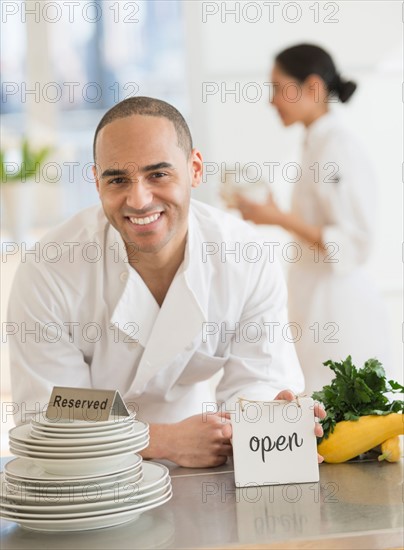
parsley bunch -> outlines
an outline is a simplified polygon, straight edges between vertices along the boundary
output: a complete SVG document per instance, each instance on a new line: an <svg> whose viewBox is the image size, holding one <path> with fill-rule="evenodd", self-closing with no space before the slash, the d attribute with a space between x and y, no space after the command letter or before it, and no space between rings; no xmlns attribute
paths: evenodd
<svg viewBox="0 0 404 550"><path fill-rule="evenodd" d="M312 398L323 403L327 412L327 417L321 421L324 432L323 438L326 438L332 433L337 422L345 420L356 420L365 415L386 415L391 413L404 411L404 400L389 401L385 393L389 392L396 393L404 393L404 386L392 380L387 381L384 368L380 362L374 358L367 360L362 369L357 369L352 363L352 359L349 355L346 360L339 363L329 360L322 364L334 370L335 376L330 385L324 386L322 390L313 393Z"/></svg>

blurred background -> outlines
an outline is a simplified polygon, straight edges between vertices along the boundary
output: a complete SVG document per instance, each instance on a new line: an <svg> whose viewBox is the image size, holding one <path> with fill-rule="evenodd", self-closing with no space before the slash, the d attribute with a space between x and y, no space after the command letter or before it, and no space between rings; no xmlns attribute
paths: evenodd
<svg viewBox="0 0 404 550"><path fill-rule="evenodd" d="M291 162L299 162L303 131L299 126L284 129L275 111L268 106L270 72L273 56L285 47L306 41L323 47L330 52L343 76L358 82L358 89L348 106L335 106L360 138L373 164L379 183L379 210L374 217L378 238L368 267L388 309L394 376L402 380L402 160L402 3L393 1L304 2L271 2L129 1L121 0L30 2L4 0L2 4L1 63L2 149L10 166L21 161L21 140L25 137L34 149L49 148L44 168L33 183L28 182L17 199L8 199L7 183L1 182L2 208L2 255L1 312L3 322L12 278L25 246L29 247L48 230L83 208L99 202L91 173L93 136L95 128L105 111L119 101L133 95L151 95L170 102L182 112L189 123L196 145L202 152L206 165L205 181L195 193L194 197L223 208L218 191L223 172L250 163L263 169L265 162L279 163L280 168ZM293 184L280 170L274 172L273 191L280 205L287 209ZM1 349L1 388L3 400L7 400L10 391L7 343L3 334ZM280 229L268 226L259 228L273 241L288 242L291 238ZM17 221L12 212L11 200L18 204ZM21 241L16 248L7 247L12 240Z"/></svg>

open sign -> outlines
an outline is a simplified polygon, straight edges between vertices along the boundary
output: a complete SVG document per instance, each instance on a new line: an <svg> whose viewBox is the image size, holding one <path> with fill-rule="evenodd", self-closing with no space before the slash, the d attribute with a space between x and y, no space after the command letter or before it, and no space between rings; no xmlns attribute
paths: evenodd
<svg viewBox="0 0 404 550"><path fill-rule="evenodd" d="M262 410L262 414L253 416L255 421L251 421L251 415L241 401L237 406L238 408L232 416L233 438L233 450L236 485L240 487L251 485L269 485L295 483L314 482L319 481L319 471L317 457L317 444L314 432L314 401L310 398L299 398L298 402L279 401L265 402L254 402L254 406ZM270 409L271 415L265 414Z"/></svg>

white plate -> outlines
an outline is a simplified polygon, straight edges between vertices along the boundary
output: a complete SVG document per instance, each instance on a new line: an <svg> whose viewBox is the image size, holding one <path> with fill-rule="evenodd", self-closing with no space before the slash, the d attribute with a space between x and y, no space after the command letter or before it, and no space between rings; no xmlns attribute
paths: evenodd
<svg viewBox="0 0 404 550"><path fill-rule="evenodd" d="M25 528L37 531L51 531L55 532L74 531L83 531L93 529L111 527L132 521L136 519L144 512L155 508L162 505L170 500L173 492L169 492L164 498L152 504L124 512L122 511L110 514L102 514L98 516L90 518L85 517L77 519L54 519L51 523L49 520L31 519L24 519L9 515L4 515L0 511L0 515L6 519L18 523Z"/></svg>
<svg viewBox="0 0 404 550"><path fill-rule="evenodd" d="M21 451L14 453L18 456L23 456L22 453L32 457L45 458L87 458L99 456L105 456L109 454L117 454L124 450L132 450L137 451L138 447L148 442L150 435L146 434L139 437L125 441L118 441L106 446L86 446L69 448L63 447L58 447L54 448L46 447L29 446L28 444L16 442L10 440L10 451Z"/></svg>
<svg viewBox="0 0 404 550"><path fill-rule="evenodd" d="M157 488L157 492L149 496L141 496L125 495L119 500L114 500L113 496L107 500L74 504L62 504L59 506L41 506L11 502L1 499L0 504L0 510L5 513L10 514L15 514L28 518L35 517L52 520L56 517L60 518L71 519L86 516L95 516L104 513L112 513L118 510L128 510L135 507L137 508L143 504L160 498L171 490L171 480L169 478L164 481L162 486Z"/></svg>
<svg viewBox="0 0 404 550"><path fill-rule="evenodd" d="M26 450L25 448L17 447L10 443L9 447L11 452L16 456L31 458L35 461L44 460L54 462L59 467L58 461L62 461L66 462L67 467L74 466L81 460L88 460L101 458L118 457L122 455L126 455L130 452L136 453L139 452L148 446L149 442L149 438L145 439L130 445L122 445L113 449L109 450L80 453L81 452L73 453L41 452Z"/></svg>
<svg viewBox="0 0 404 550"><path fill-rule="evenodd" d="M50 503L55 498L59 496L63 497L85 491L90 493L98 491L99 489L110 488L117 484L139 481L143 480L143 475L142 464L121 474L92 479L60 481L51 483L39 481L28 482L24 480L18 480L11 478L5 473L5 480L10 488L14 491L15 495L13 498L16 500L24 495L39 495L39 498L48 499Z"/></svg>
<svg viewBox="0 0 404 550"><path fill-rule="evenodd" d="M129 445L123 445L121 444L112 449L102 450L97 450L82 452L79 451L71 453L61 449L58 451L49 450L41 451L34 451L22 445L10 442L10 451L17 456L23 456L35 458L52 459L56 460L63 459L69 459L92 458L120 454L122 451L129 450L137 451L139 447L148 442L148 438L144 437L138 441Z"/></svg>
<svg viewBox="0 0 404 550"><path fill-rule="evenodd" d="M21 443L24 443L31 446L43 446L47 447L96 445L101 444L108 444L120 441L126 441L129 439L142 436L148 432L148 424L137 421L129 427L129 430L122 434L116 434L113 432L104 436L98 437L92 437L87 441L87 437L74 437L64 438L60 440L52 438L40 439L33 437L31 427L29 424L19 426L10 430L9 435L10 441Z"/></svg>
<svg viewBox="0 0 404 550"><path fill-rule="evenodd" d="M66 514L70 517L81 517L85 515L94 515L93 512L104 513L110 513L123 508L127 509L131 505L138 505L153 501L163 496L171 489L171 482L168 478L162 485L144 493L139 493L136 486L133 488L128 488L124 491L122 490L120 499L115 499L113 491L109 494L103 494L103 499L93 496L89 498L68 502L62 502L52 505L43 502L23 503L11 501L7 499L2 499L0 503L0 508L8 513L23 514L28 514L42 517L46 515L49 519L56 516L65 516Z"/></svg>
<svg viewBox="0 0 404 550"><path fill-rule="evenodd" d="M169 471L167 467L161 464L152 462L142 462L139 456L140 461L137 465L118 474L105 476L80 479L66 479L60 480L55 476L42 472L47 476L45 480L34 481L35 484L40 483L37 487L47 493L49 489L56 492L64 488L83 487L102 486L103 483L120 483L125 482L140 469L144 475L142 482L141 490L148 490L156 486L169 477ZM8 484L8 473L1 474L5 480ZM22 483L22 491L24 491L26 480L20 480ZM15 462L25 459L14 459ZM41 483L44 483L43 487L41 488Z"/></svg>
<svg viewBox="0 0 404 550"><path fill-rule="evenodd" d="M46 444L50 443L60 445L67 445L71 439L78 442L85 440L92 444L95 440L107 440L112 441L125 438L129 434L142 435L148 431L148 424L137 422L122 430L120 429L96 432L91 433L87 431L83 433L76 430L72 433L59 433L53 432L52 434L39 432L33 426L31 429L32 442L35 442L39 444ZM141 430L141 425L147 426Z"/></svg>
<svg viewBox="0 0 404 550"><path fill-rule="evenodd" d="M48 427L53 427L58 430L63 429L92 429L100 427L113 427L126 422L133 422L136 415L132 414L128 416L114 416L105 421L83 420L67 420L69 419L51 420L45 417L45 412L40 413L31 417L31 424Z"/></svg>
<svg viewBox="0 0 404 550"><path fill-rule="evenodd" d="M27 519L46 519L50 521L60 519L76 519L84 517L92 517L107 513L112 514L121 511L127 511L133 509L137 509L160 500L172 491L170 483L167 487L161 490L161 494L153 495L149 498L126 503L115 503L112 501L102 503L102 501L96 505L82 504L69 506L51 507L53 510L44 512L41 510L46 507L30 507L35 509L31 512L14 509L9 509L0 504L0 515L4 517L7 515ZM66 511L72 507L77 511Z"/></svg>
<svg viewBox="0 0 404 550"><path fill-rule="evenodd" d="M133 455L134 451L127 451L127 452L115 455L80 459L49 459L33 458L34 463L50 473L67 476L88 475L115 473L119 471L128 455ZM140 450L147 447L146 443Z"/></svg>
<svg viewBox="0 0 404 550"><path fill-rule="evenodd" d="M38 515L49 515L70 514L81 515L96 511L111 511L121 507L125 507L131 504L142 503L162 496L171 486L171 480L168 478L159 483L159 485L149 490L142 490L142 482L131 484L123 484L110 490L105 490L96 494L90 495L77 495L73 498L61 499L52 503L45 501L37 500L31 497L25 501L14 500L8 496L7 489L1 491L3 496L0 503L0 507L10 513L26 513Z"/></svg>
<svg viewBox="0 0 404 550"><path fill-rule="evenodd" d="M112 434L118 434L125 433L131 430L135 421L128 424L113 426L108 428L102 427L91 429L84 429L80 430L76 429L68 429L58 430L51 428L42 427L38 425L31 425L32 433L47 439L77 438L86 437L106 437Z"/></svg>
<svg viewBox="0 0 404 550"><path fill-rule="evenodd" d="M162 481L169 477L169 471L167 467L159 463L153 462L143 462L142 466L144 477L141 486L143 490L148 490L158 485Z"/></svg>
<svg viewBox="0 0 404 550"><path fill-rule="evenodd" d="M140 483L143 479L143 473L141 467L137 472L121 479L116 479L112 482L101 483L95 482L77 485L75 481L61 486L57 489L53 486L51 491L47 486L39 485L15 484L6 479L6 483L2 485L1 497L17 503L57 504L62 503L71 503L81 501L93 496L99 496L99 498L107 491L115 491L119 497L120 490L129 484Z"/></svg>
<svg viewBox="0 0 404 550"><path fill-rule="evenodd" d="M131 454L118 466L105 473L91 472L87 474L65 475L53 474L46 471L41 467L33 463L32 459L19 458L11 460L4 465L4 471L9 475L17 479L25 481L41 481L46 483L81 480L79 481L99 479L106 478L112 475L117 475L130 470L139 465L142 461L142 457L136 454Z"/></svg>
<svg viewBox="0 0 404 550"><path fill-rule="evenodd" d="M127 487L130 482L126 479L119 478L113 480L112 492L115 487L115 493L112 497L119 500L126 489L136 497L135 491L141 493L147 493L153 489L161 487L165 482L170 481L168 469L163 465L151 462L141 464L142 468L143 478L140 482L138 482L135 488L131 487ZM2 474L0 478L1 482L1 497L20 503L26 500L31 503L33 496L26 493L24 484L14 493L7 490L8 482L4 482L5 474ZM97 477L84 487L94 491L94 484L103 491L106 488L99 486ZM41 488L39 488L37 499L39 501L41 494ZM49 498L47 490L44 495ZM50 498L53 498L51 493Z"/></svg>
<svg viewBox="0 0 404 550"><path fill-rule="evenodd" d="M14 447L26 453L44 453L48 454L60 453L68 455L73 455L79 453L107 451L114 451L115 449L119 449L123 447L127 447L141 443L148 439L147 433L140 436L127 438L126 440L121 440L109 443L90 445L73 445L68 447L64 445L62 446L50 446L34 445L26 443L22 443L15 440L10 440L10 444Z"/></svg>

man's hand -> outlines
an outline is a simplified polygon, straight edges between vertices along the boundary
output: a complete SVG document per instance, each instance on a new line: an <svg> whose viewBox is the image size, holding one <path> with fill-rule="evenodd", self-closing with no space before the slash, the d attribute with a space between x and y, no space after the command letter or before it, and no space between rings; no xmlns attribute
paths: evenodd
<svg viewBox="0 0 404 550"><path fill-rule="evenodd" d="M141 454L143 458L168 459L183 467L198 468L216 467L225 463L228 457L232 455L232 447L231 443L232 431L229 413L217 413L215 414L202 414L193 416L174 424L150 424L150 444ZM283 390L274 399L293 401L296 397L292 390ZM314 416L321 419L326 417L326 412L320 404L316 403L314 407ZM316 437L321 437L323 431L320 423L316 422L314 429ZM318 455L319 462L323 462L323 457Z"/></svg>
<svg viewBox="0 0 404 550"><path fill-rule="evenodd" d="M282 400L293 401L296 397L291 390L282 390L274 399ZM315 403L314 408L314 416L320 419L326 418L326 412L322 406L318 403ZM315 425L314 430L316 437L321 437L323 434L323 430L321 425L315 420ZM319 463L323 462L324 458L318 454L318 461Z"/></svg>
<svg viewBox="0 0 404 550"><path fill-rule="evenodd" d="M232 431L229 414L225 413L203 414L193 416L175 424L150 424L150 446L141 453L144 458L168 459L183 467L199 468L214 467L222 465L227 461L227 457L232 455L232 447L230 442Z"/></svg>

